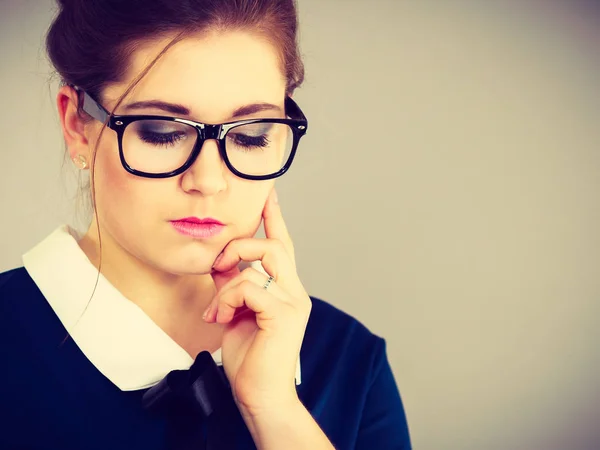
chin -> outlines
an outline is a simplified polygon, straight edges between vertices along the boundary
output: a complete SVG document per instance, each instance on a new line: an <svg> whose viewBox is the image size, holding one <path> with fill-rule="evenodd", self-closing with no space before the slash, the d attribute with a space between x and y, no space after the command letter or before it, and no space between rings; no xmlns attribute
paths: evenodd
<svg viewBox="0 0 600 450"><path fill-rule="evenodd" d="M208 274L212 271L212 266L219 253L216 249L212 251L205 249L201 249L195 248L180 249L173 251L153 252L151 259L154 265L157 269L170 274L177 275L195 275Z"/></svg>
<svg viewBox="0 0 600 450"><path fill-rule="evenodd" d="M161 271L162 270L173 275L183 276L188 275L205 275L209 274L212 270L212 265L204 263L204 264L199 263L194 265L186 264L172 264L167 267L161 267Z"/></svg>

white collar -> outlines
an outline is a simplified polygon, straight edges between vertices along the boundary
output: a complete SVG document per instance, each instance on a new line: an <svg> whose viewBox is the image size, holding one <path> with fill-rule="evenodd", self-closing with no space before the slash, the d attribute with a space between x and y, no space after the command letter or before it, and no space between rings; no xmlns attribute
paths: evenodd
<svg viewBox="0 0 600 450"><path fill-rule="evenodd" d="M143 310L123 296L101 273L93 299L89 302L98 273L78 244L76 231L66 225L62 225L22 257L25 268L57 315L75 343L100 372L123 391L142 389L155 385L173 369L188 369L194 363L189 354L146 315ZM298 359L295 378L297 386L301 382L300 359ZM221 365L221 348L212 354L216 363Z"/></svg>

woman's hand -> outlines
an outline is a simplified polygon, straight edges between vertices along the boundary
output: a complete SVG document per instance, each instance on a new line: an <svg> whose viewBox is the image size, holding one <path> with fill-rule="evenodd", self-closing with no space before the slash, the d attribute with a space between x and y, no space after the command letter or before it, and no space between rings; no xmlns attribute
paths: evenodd
<svg viewBox="0 0 600 450"><path fill-rule="evenodd" d="M225 372L231 385L235 401L244 416L254 417L297 406L298 402L294 379L298 357L312 304L296 273L293 244L285 225L274 188L265 205L263 215L266 239L239 239L231 241L216 260L212 274L218 292L205 313L205 321L226 324L222 344L222 356ZM262 288L268 277L251 266L240 272L237 265L242 261L250 261L260 260L266 272L275 278L267 289Z"/></svg>

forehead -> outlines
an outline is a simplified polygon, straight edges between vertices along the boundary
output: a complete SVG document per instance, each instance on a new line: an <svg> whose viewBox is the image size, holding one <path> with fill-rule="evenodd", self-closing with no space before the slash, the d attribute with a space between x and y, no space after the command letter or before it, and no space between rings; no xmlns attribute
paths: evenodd
<svg viewBox="0 0 600 450"><path fill-rule="evenodd" d="M285 93L286 82L276 48L263 38L245 32L227 32L187 38L177 43L165 53L125 99L123 103L150 100L157 100L184 105L189 108L193 117L202 121L216 123L226 120L235 109L248 104L264 102L283 105ZM140 46L132 56L125 80L106 89L104 97L108 105L116 101L134 79L171 40L163 39Z"/></svg>

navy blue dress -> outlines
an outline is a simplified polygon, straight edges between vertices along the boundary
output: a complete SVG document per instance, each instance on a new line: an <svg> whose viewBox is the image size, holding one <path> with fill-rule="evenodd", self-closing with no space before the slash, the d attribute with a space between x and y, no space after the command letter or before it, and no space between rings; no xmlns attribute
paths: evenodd
<svg viewBox="0 0 600 450"><path fill-rule="evenodd" d="M96 449L100 450L166 449L165 418L149 414L142 406L142 396L147 389L123 392L97 370L70 338L64 341L67 333L61 322L25 269L21 267L0 275L0 449ZM301 350L302 382L297 388L300 399L338 450L411 449L405 411L386 354L385 341L372 333L355 319L323 301L312 297L313 306ZM255 445L243 421L238 417L235 427L239 449L254 449Z"/></svg>

